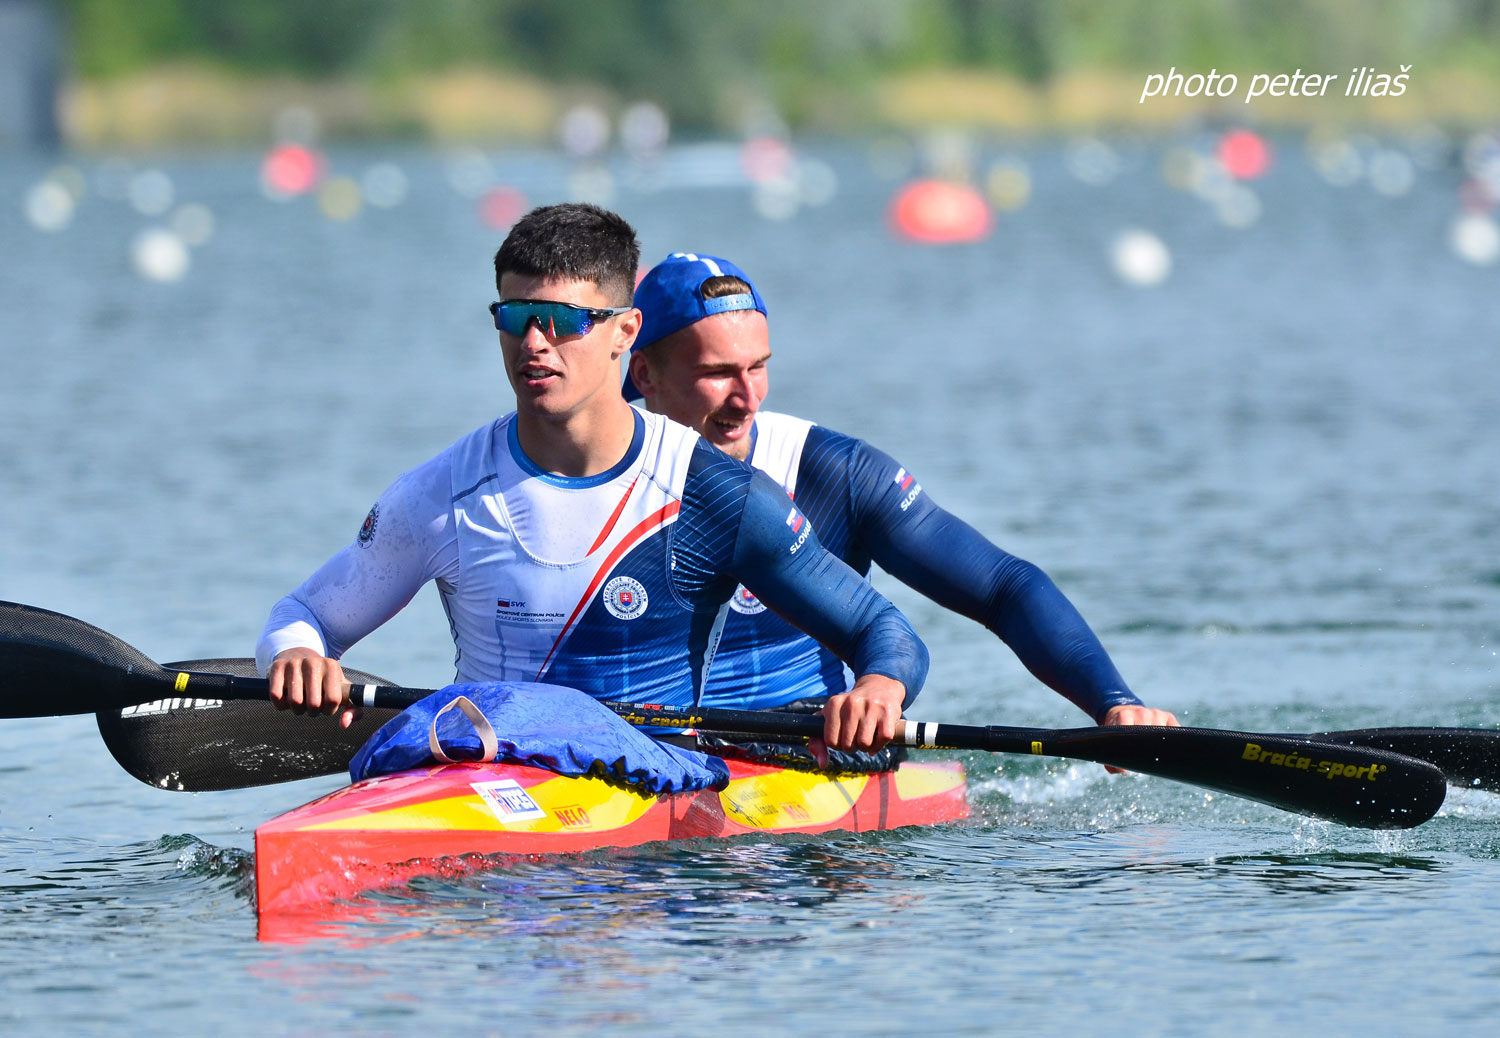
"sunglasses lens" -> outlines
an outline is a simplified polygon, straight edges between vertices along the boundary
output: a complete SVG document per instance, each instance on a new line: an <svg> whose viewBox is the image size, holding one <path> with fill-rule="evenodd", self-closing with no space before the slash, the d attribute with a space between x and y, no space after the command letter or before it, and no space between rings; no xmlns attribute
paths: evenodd
<svg viewBox="0 0 1500 1038"><path fill-rule="evenodd" d="M586 334L593 325L588 310L560 303L544 302L509 301L497 304L492 307L496 328L510 335L521 337L528 327L534 320L546 337L557 338Z"/></svg>

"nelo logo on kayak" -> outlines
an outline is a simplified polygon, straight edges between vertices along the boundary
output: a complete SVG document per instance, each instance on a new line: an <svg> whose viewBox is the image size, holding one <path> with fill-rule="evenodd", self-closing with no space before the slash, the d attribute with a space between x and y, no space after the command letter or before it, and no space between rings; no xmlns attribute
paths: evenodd
<svg viewBox="0 0 1500 1038"><path fill-rule="evenodd" d="M554 813L563 828L590 828L593 824L586 809L581 805L572 805L554 808Z"/></svg>
<svg viewBox="0 0 1500 1038"><path fill-rule="evenodd" d="M603 603L607 611L617 619L626 620L637 618L645 612L649 601L646 590L640 582L628 576L620 576L612 579L606 584L602 593Z"/></svg>
<svg viewBox="0 0 1500 1038"><path fill-rule="evenodd" d="M1373 782L1380 773L1388 770L1385 764L1371 764L1358 766L1325 760L1314 763L1311 758L1295 753L1280 753L1265 749L1254 743L1247 743L1241 758L1273 766L1315 771L1331 779L1340 777L1360 779Z"/></svg>

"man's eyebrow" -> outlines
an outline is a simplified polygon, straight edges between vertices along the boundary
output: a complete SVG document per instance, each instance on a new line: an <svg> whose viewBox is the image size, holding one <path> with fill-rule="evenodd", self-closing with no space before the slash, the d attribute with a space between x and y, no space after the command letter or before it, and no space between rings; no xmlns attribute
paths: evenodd
<svg viewBox="0 0 1500 1038"><path fill-rule="evenodd" d="M743 366L735 362L723 362L721 363L706 363L695 365L695 371L702 373L708 373L720 371L733 371L739 369ZM772 356L769 351L768 353L753 360L750 364L744 366L753 367L766 363Z"/></svg>

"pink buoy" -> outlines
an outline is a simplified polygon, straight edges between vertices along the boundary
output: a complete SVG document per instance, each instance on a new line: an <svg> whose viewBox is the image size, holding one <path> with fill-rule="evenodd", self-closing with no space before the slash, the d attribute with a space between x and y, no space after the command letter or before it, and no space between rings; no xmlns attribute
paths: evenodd
<svg viewBox="0 0 1500 1038"><path fill-rule="evenodd" d="M794 157L790 147L782 140L768 135L747 140L741 147L739 156L742 169L747 178L754 182L759 183L780 179L789 175L793 167Z"/></svg>
<svg viewBox="0 0 1500 1038"><path fill-rule="evenodd" d="M527 204L525 196L518 190L512 187L500 186L489 189L481 197L479 203L479 215L484 224L491 229L499 231L508 229L526 212Z"/></svg>
<svg viewBox="0 0 1500 1038"><path fill-rule="evenodd" d="M268 191L281 196L292 196L304 194L312 190L321 181L325 168L324 159L318 152L298 144L281 144L269 151L262 162L261 173L262 181Z"/></svg>
<svg viewBox="0 0 1500 1038"><path fill-rule="evenodd" d="M1220 164L1229 175L1237 179L1246 180L1259 178L1268 171L1271 163L1271 150L1265 139L1249 130L1236 130L1224 134L1218 141L1216 152Z"/></svg>
<svg viewBox="0 0 1500 1038"><path fill-rule="evenodd" d="M978 241L987 236L992 226L992 212L977 190L967 185L937 180L917 180L906 185L897 193L890 207L889 216L892 227L900 236L927 243L942 244Z"/></svg>

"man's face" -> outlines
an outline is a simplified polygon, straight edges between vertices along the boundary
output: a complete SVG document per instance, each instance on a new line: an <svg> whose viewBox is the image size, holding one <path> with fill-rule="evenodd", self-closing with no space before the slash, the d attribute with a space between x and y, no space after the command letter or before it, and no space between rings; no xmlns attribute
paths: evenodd
<svg viewBox="0 0 1500 1038"><path fill-rule="evenodd" d="M708 441L736 458L747 459L750 450L752 422L768 390L767 363L771 355L766 317L756 310L728 311L704 318L631 358L631 374L650 409L698 431Z"/></svg>
<svg viewBox="0 0 1500 1038"><path fill-rule="evenodd" d="M532 321L521 336L498 332L507 374L516 396L518 412L540 417L565 418L587 409L591 403L619 395L618 360L627 352L640 326L639 310L596 321L586 334L551 339ZM501 301L518 300L551 301L598 309L610 308L612 301L594 282L552 277L530 276L507 272L499 283Z"/></svg>

